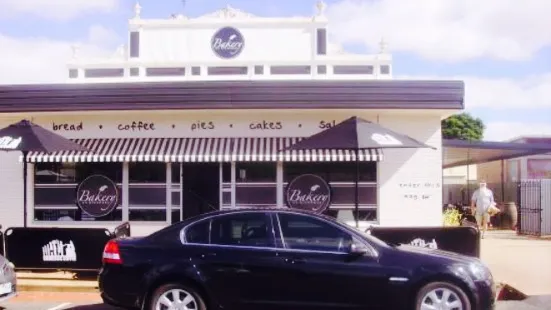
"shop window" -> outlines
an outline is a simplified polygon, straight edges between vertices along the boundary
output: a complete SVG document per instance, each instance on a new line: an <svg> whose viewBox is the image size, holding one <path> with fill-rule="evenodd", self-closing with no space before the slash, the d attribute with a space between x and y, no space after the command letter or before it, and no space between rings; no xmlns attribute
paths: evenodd
<svg viewBox="0 0 551 310"><path fill-rule="evenodd" d="M138 58L140 55L140 34L141 33L133 31L135 32L130 32L130 39L129 37L130 43L130 57L133 58Z"/></svg>
<svg viewBox="0 0 551 310"><path fill-rule="evenodd" d="M318 28L316 34L317 50L317 54L320 55L326 55L327 53L327 29L323 28Z"/></svg>
<svg viewBox="0 0 551 310"><path fill-rule="evenodd" d="M140 69L138 68L130 68L130 76L139 76L140 74Z"/></svg>
<svg viewBox="0 0 551 310"><path fill-rule="evenodd" d="M314 174L319 176L328 182L331 188L331 205L325 214L347 221L354 221L356 213L352 212L355 208L355 196L356 162L335 162L325 163L302 162L298 163L284 163L284 192L288 183L298 176L305 174ZM377 162L360 162L358 167L359 171L358 193L359 207L360 211L357 217L361 221L377 221Z"/></svg>
<svg viewBox="0 0 551 310"><path fill-rule="evenodd" d="M185 74L185 68L146 68L146 76L158 77L163 76L184 76Z"/></svg>
<svg viewBox="0 0 551 310"><path fill-rule="evenodd" d="M258 65L254 67L254 73L257 75L263 75L264 73L264 66L263 66Z"/></svg>
<svg viewBox="0 0 551 310"><path fill-rule="evenodd" d="M182 192L181 175L181 163L171 163L171 183L172 187L171 194L171 213L172 211L171 218L172 224L176 223L182 220L181 215L181 203L180 205Z"/></svg>
<svg viewBox="0 0 551 310"><path fill-rule="evenodd" d="M210 75L244 75L248 73L248 67L208 67L207 70L207 74Z"/></svg>
<svg viewBox="0 0 551 310"><path fill-rule="evenodd" d="M231 178L231 164L229 163L222 163L222 199L221 204L222 208L231 208L231 191L232 187Z"/></svg>
<svg viewBox="0 0 551 310"><path fill-rule="evenodd" d="M334 74L368 74L370 75L374 73L374 67L371 65L337 65L332 68L334 69L333 70Z"/></svg>
<svg viewBox="0 0 551 310"><path fill-rule="evenodd" d="M309 66L294 66L288 65L290 66L271 66L270 69L270 73L274 75L294 75L307 74L311 74L311 67Z"/></svg>
<svg viewBox="0 0 551 310"><path fill-rule="evenodd" d="M166 173L166 163L146 162L139 162L135 163L129 163L129 221L166 221L166 182L167 178Z"/></svg>
<svg viewBox="0 0 551 310"><path fill-rule="evenodd" d="M317 73L320 74L326 74L327 72L327 67L324 65L318 65L317 68Z"/></svg>
<svg viewBox="0 0 551 310"><path fill-rule="evenodd" d="M78 69L69 69L69 78L73 79L74 78L78 78Z"/></svg>
<svg viewBox="0 0 551 310"><path fill-rule="evenodd" d="M276 168L276 163L272 162L260 162L256 163L236 163L236 188L235 197L237 206L250 207L271 207L276 206L277 201Z"/></svg>
<svg viewBox="0 0 551 310"><path fill-rule="evenodd" d="M122 68L106 68L104 69L86 69L84 73L86 79L87 78L104 78L119 77L123 77L124 75L124 69Z"/></svg>
<svg viewBox="0 0 551 310"><path fill-rule="evenodd" d="M122 163L35 163L34 168L34 221L122 221ZM83 212L78 207L75 202L76 190L80 182L92 175L100 174L114 181L118 188L119 198L118 196L119 206L114 211L107 215L102 217L92 217Z"/></svg>

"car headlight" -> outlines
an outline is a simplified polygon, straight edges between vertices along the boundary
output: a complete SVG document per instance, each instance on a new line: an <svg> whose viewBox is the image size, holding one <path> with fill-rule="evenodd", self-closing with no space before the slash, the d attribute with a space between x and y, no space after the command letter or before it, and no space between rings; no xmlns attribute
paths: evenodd
<svg viewBox="0 0 551 310"><path fill-rule="evenodd" d="M489 270L483 265L479 263L471 263L469 266L469 270L474 279L478 281L483 281L491 279L491 274Z"/></svg>

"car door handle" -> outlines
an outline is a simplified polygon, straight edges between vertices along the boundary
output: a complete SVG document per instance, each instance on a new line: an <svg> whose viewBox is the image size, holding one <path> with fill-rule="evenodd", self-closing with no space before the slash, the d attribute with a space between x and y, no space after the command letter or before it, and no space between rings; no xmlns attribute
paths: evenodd
<svg viewBox="0 0 551 310"><path fill-rule="evenodd" d="M200 255L201 260L202 259L205 259L211 257L216 257L216 253L204 253Z"/></svg>
<svg viewBox="0 0 551 310"><path fill-rule="evenodd" d="M301 258L284 258L284 262L286 263L293 264L301 264L306 262L306 260Z"/></svg>

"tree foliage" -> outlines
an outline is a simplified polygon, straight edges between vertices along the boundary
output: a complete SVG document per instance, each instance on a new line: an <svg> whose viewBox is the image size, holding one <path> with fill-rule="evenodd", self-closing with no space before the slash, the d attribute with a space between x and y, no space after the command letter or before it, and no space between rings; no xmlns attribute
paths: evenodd
<svg viewBox="0 0 551 310"><path fill-rule="evenodd" d="M444 139L476 140L474 141L482 140L484 134L485 126L483 122L480 118L475 118L468 113L466 112L460 114L454 115L442 121L442 135Z"/></svg>

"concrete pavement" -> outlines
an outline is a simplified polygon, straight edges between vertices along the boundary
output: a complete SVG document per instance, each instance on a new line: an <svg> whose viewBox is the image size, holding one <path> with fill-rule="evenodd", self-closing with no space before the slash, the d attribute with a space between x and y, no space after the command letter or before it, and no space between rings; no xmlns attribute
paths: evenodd
<svg viewBox="0 0 551 310"><path fill-rule="evenodd" d="M121 310L116 308L105 305L101 303L101 299L97 293L77 293L73 292L69 293L55 292L22 292L18 297L0 305L0 310ZM551 297L541 298L543 297L533 297L521 302L516 301L504 302L498 302L496 310L551 310Z"/></svg>
<svg viewBox="0 0 551 310"><path fill-rule="evenodd" d="M551 240L539 239L519 236L513 231L488 231L481 244L481 258L489 267L497 281L508 284L513 287L528 295L551 295Z"/></svg>

